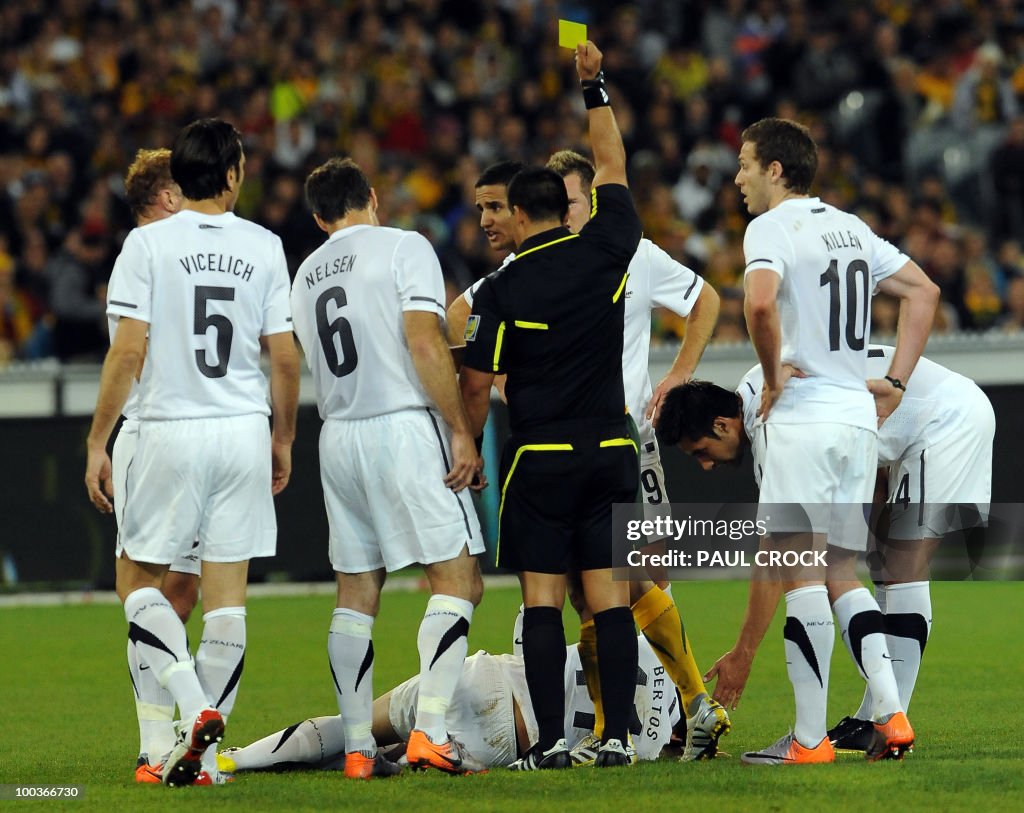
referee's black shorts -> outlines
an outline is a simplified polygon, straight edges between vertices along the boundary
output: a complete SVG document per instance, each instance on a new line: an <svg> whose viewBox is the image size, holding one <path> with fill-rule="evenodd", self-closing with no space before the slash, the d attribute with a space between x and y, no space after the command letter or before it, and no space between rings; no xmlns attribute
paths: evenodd
<svg viewBox="0 0 1024 813"><path fill-rule="evenodd" d="M505 444L500 470L501 493L497 566L514 570L556 574L612 567L612 508L614 503L634 503L639 485L639 456L625 416L620 420L583 425L573 421L511 436Z"/></svg>

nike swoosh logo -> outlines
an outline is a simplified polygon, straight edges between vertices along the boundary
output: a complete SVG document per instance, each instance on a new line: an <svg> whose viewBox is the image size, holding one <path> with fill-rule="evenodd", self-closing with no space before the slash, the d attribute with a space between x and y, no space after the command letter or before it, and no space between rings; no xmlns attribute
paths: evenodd
<svg viewBox="0 0 1024 813"><path fill-rule="evenodd" d="M148 670L150 667L143 665L140 664L139 669L140 672L146 670Z"/></svg>
<svg viewBox="0 0 1024 813"><path fill-rule="evenodd" d="M524 643L523 642L522 638L515 638L513 642L514 645L520 646Z"/></svg>

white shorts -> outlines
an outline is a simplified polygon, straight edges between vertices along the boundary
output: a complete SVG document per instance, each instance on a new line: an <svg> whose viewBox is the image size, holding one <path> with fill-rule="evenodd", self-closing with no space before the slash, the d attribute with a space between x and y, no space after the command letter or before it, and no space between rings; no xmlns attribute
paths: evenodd
<svg viewBox="0 0 1024 813"><path fill-rule="evenodd" d="M765 521L770 530L786 533L811 531L827 535L828 544L849 550L862 551L866 549L868 534L867 519L871 504L877 467L877 435L868 429L844 424L777 424L770 422L758 426L752 441L754 464L761 467L761 483L758 518Z"/></svg>
<svg viewBox="0 0 1024 813"><path fill-rule="evenodd" d="M274 555L276 546L276 519L271 491L271 456L269 423L265 415L256 414L233 417L141 422L135 454L126 470L123 513L119 537L123 550L133 561L168 564L183 551L189 551L197 537L203 540L202 560L214 562L233 562Z"/></svg>
<svg viewBox="0 0 1024 813"><path fill-rule="evenodd" d="M124 497L127 486L127 475L135 454L138 437L138 421L124 421L114 442L112 453L112 476L114 487L114 511L116 523L119 528L115 554L119 559L123 551L120 529L123 521ZM202 548L198 536L186 549L178 553L170 565L169 570L196 576L200 575Z"/></svg>
<svg viewBox="0 0 1024 813"><path fill-rule="evenodd" d="M517 759L517 746L512 694L496 657L482 650L466 659L446 717L446 726L450 735L463 743L471 754L489 766L506 766ZM392 726L402 740L406 742L415 723L419 679L418 675L397 686L391 693L389 715Z"/></svg>
<svg viewBox="0 0 1024 813"><path fill-rule="evenodd" d="M415 563L428 564L455 559L466 546L471 554L480 554L485 548L481 530L468 488L457 494L443 484L451 458L448 434L440 418L427 409L402 411L368 419L354 420L328 420L322 426L319 443L321 477L330 530L329 549L333 570L344 573L359 573L385 568L389 573Z"/></svg>
<svg viewBox="0 0 1024 813"><path fill-rule="evenodd" d="M888 538L903 540L940 538L947 533L985 523L991 500L992 461L995 418L990 402L980 390L976 390L970 412L953 432L932 445L921 444L910 447L900 460L889 466L888 502L892 505Z"/></svg>

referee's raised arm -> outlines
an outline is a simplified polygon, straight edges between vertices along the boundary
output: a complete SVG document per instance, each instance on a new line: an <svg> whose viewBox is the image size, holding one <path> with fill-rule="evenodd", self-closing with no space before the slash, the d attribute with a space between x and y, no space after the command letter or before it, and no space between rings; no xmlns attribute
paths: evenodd
<svg viewBox="0 0 1024 813"><path fill-rule="evenodd" d="M625 148L610 103L601 66L603 54L591 40L576 46L576 66L583 90L584 101L588 112L589 128L595 166L594 186L605 184L620 184L627 187Z"/></svg>

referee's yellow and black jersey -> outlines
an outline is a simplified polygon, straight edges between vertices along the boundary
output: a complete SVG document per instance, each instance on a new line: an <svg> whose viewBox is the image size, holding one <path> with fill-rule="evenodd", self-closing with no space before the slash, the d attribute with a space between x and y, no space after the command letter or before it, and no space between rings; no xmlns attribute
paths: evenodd
<svg viewBox="0 0 1024 813"><path fill-rule="evenodd" d="M474 297L472 314L467 325L464 365L476 370L508 375L506 389L512 433L526 432L558 422L622 418L625 402L622 377L623 324L627 269L641 237L641 225L627 187L606 183L593 189L593 218L576 236L562 226L530 237L519 246L514 262L487 278Z"/></svg>

